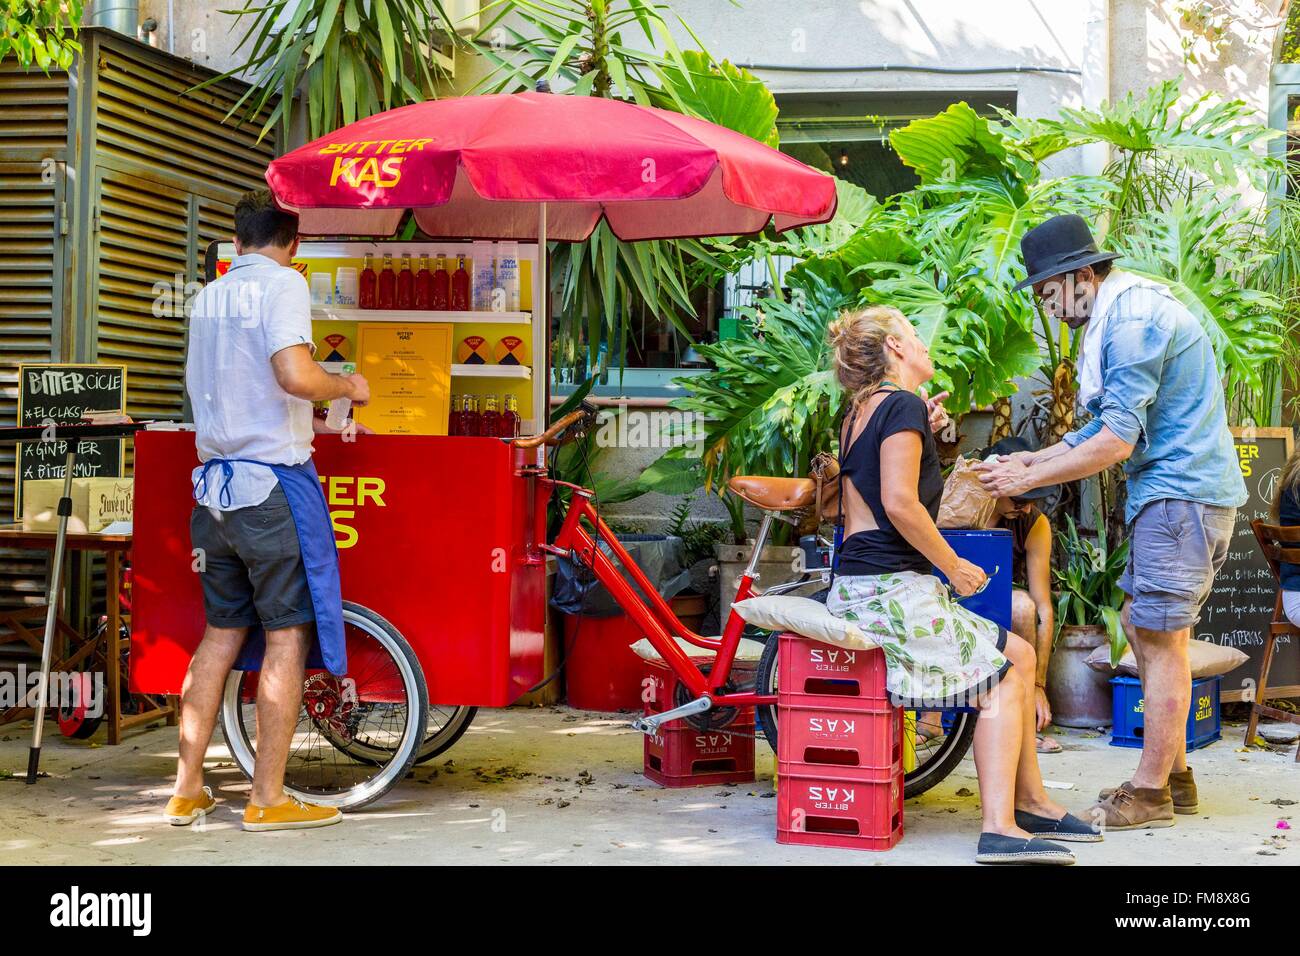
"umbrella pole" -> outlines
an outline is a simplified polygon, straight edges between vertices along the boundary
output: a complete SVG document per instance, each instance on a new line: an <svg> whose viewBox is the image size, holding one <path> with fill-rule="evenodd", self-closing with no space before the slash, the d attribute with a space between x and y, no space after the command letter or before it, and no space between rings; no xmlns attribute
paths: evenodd
<svg viewBox="0 0 1300 956"><path fill-rule="evenodd" d="M549 380L550 368L549 327L549 257L547 251L547 205L543 201L539 205L537 235L537 258L539 277L539 290L538 301L534 303L533 320L536 325L534 333L534 359L535 373L539 367L542 371L540 378L535 378L533 391L538 433L546 428L549 420Z"/></svg>

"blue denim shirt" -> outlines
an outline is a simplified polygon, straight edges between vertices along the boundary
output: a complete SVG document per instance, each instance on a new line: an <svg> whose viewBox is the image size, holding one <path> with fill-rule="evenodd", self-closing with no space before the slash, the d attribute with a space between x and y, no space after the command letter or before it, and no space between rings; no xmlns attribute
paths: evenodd
<svg viewBox="0 0 1300 956"><path fill-rule="evenodd" d="M1073 447L1096 435L1104 424L1118 437L1136 447L1124 465L1128 492L1126 520L1131 523L1146 504L1161 499L1177 499L1238 508L1249 498L1227 421L1222 383L1211 344L1199 322L1167 289L1157 292L1140 286L1125 290L1115 299L1101 345L1101 395L1086 405L1093 419L1063 439Z"/></svg>

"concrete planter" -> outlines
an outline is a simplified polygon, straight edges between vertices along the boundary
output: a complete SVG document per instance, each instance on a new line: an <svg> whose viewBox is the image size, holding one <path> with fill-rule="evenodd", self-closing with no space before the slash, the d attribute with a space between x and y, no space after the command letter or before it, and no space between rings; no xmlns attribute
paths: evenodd
<svg viewBox="0 0 1300 956"><path fill-rule="evenodd" d="M1085 660L1094 649L1108 643L1106 628L1099 626L1063 626L1055 645L1047 674L1047 693L1055 724L1072 728L1094 728L1112 723L1111 689L1106 676L1087 667Z"/></svg>
<svg viewBox="0 0 1300 956"><path fill-rule="evenodd" d="M715 543L714 548L718 566L719 612L725 622L739 581L748 563L753 542L743 545ZM795 569L796 557L801 553L798 547L767 545L761 554L754 586L756 590L761 592L763 588L792 580L800 574ZM821 588L820 583L788 593L806 596Z"/></svg>

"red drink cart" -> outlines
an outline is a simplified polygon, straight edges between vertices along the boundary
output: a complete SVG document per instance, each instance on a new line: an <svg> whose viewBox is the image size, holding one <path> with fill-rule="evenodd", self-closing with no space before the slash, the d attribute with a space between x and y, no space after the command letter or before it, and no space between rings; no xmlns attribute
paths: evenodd
<svg viewBox="0 0 1300 956"><path fill-rule="evenodd" d="M595 98L532 93L442 100L392 110L336 131L273 162L266 177L280 205L299 214L303 235L392 236L409 210L427 236L457 236L459 243L304 243L298 252L307 275L356 268L367 252L474 254L473 239L518 242L520 306L480 310L358 309L346 300L319 303L314 317L346 340L349 321L358 326L354 360L362 374L383 350L366 345L367 327L449 326L457 348L475 331L511 331L529 346L517 364L472 352L451 357L445 389L471 395L506 394L518 401L521 435L540 433L548 418L546 242L585 240L603 219L622 240L750 233L827 221L835 212L834 180L740 134L680 114ZM580 488L556 547L545 538L547 504L555 483L546 477L543 441L447 434L456 420L447 412L408 416L405 434L317 436L314 457L334 523L341 567L348 647L347 675L310 671L285 786L315 801L354 807L374 800L403 777L413 762L441 752L463 733L476 707L509 705L542 678L546 553L571 554L590 565L621 602L636 599L592 537L620 550ZM198 556L190 551L191 471L197 463L192 433L179 428L144 431L136 437L135 592L131 682L141 692L177 692L203 629ZM627 607L691 698L662 719L759 702L755 694L723 687L742 624L737 616L723 638L702 638L684 629L650 587L650 606ZM235 671L227 683L222 728L237 764L250 775L255 748L256 673ZM680 649L677 640L709 648L726 661L707 677ZM588 412L553 425L549 439L591 424ZM210 254L210 273L219 270L223 249Z"/></svg>

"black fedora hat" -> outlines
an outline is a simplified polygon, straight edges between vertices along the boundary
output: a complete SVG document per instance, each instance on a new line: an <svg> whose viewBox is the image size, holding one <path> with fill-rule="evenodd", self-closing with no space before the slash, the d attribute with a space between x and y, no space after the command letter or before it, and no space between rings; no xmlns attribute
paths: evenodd
<svg viewBox="0 0 1300 956"><path fill-rule="evenodd" d="M976 457L980 460L986 460L991 456L1010 455L1020 452L1029 452L1036 451L1037 447L1028 439L1018 436L1010 436L997 442L978 452ZM1049 485L1031 489L1019 495L1014 496L1018 501L1035 501L1054 496L1059 490L1060 485Z"/></svg>
<svg viewBox="0 0 1300 956"><path fill-rule="evenodd" d="M1071 214L1053 217L1026 232L1021 240L1021 250L1028 277L1013 287L1017 291L1049 278L1079 269L1085 266L1118 258L1118 254L1099 251L1087 224L1081 216Z"/></svg>

